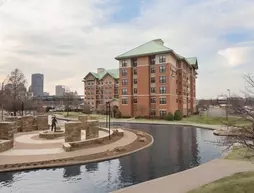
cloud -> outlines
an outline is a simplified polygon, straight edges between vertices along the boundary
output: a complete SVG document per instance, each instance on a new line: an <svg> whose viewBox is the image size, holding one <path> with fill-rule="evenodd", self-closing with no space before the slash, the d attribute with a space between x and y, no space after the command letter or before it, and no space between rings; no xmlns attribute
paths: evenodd
<svg viewBox="0 0 254 193"><path fill-rule="evenodd" d="M5 71L0 73L1 77L4 73L9 73L13 68L17 67L23 70L29 80L31 73L41 72L45 74L45 90L54 93L55 84L62 84L67 85L81 94L83 93L83 85L80 80L90 71L95 71L97 67L112 68L117 68L118 64L113 57L152 39L162 38L167 46L173 49L178 53L185 56L197 56L200 65L197 93L198 97L209 97L221 92L231 84L236 92L241 88L242 75L250 65L250 54L254 52L251 36L241 45L237 42L230 42L224 37L231 32L244 30L250 34L254 32L254 4L252 0L195 0L191 1L187 0L144 0L134 9L135 13L127 18L123 15L119 15L125 6L122 0L71 0L25 0L14 0L6 2L0 6L0 65ZM223 77L230 77L231 74L235 78L228 78L232 83L223 81ZM122 21L112 19L117 15ZM243 66L237 70L233 68Z"/></svg>
<svg viewBox="0 0 254 193"><path fill-rule="evenodd" d="M244 64L253 62L252 61L252 59L254 51L254 45L252 46L243 46L233 47L227 48L223 50L219 50L218 53L220 55L224 57L227 61L225 64L231 67L233 67Z"/></svg>

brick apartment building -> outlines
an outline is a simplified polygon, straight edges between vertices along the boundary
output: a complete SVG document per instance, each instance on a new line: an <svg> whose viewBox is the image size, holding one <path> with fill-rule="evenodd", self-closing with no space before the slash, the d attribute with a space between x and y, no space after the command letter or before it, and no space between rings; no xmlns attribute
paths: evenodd
<svg viewBox="0 0 254 193"><path fill-rule="evenodd" d="M98 67L97 72L98 73L90 72L85 76L83 80L84 84L84 102L85 104L89 104L92 110L97 109L99 104L104 104L109 101L111 101L114 99L118 99L119 97L119 92L118 94L119 86L118 82L119 80L119 69L114 69L106 70L103 68L99 68Z"/></svg>
<svg viewBox="0 0 254 193"><path fill-rule="evenodd" d="M171 49L164 46L164 42L160 39L156 39L148 42L131 50L116 57L115 59L119 61L119 107L122 114L124 116L164 117L169 112L173 113L178 109L185 115L193 113L195 111L196 101L196 78L198 66L197 58L194 57L190 58L186 58L179 55Z"/></svg>

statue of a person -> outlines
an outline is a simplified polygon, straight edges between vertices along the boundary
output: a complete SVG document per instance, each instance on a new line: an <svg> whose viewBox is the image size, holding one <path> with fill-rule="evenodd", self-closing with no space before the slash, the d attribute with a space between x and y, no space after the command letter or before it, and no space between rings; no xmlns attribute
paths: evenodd
<svg viewBox="0 0 254 193"><path fill-rule="evenodd" d="M56 126L57 120L55 116L52 116L51 127L51 131L57 132L56 131Z"/></svg>

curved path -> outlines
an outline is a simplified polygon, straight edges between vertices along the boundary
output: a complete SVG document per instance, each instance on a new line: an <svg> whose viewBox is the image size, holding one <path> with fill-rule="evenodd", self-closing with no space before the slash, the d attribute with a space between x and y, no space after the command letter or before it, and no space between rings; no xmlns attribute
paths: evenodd
<svg viewBox="0 0 254 193"><path fill-rule="evenodd" d="M5 153L0 153L0 165L11 164L15 164L29 162L49 161L59 159L63 159L93 154L105 152L105 151L114 149L114 148L128 145L135 141L137 138L136 134L132 132L126 130L124 131L124 135L122 138L115 142L97 147L96 147L69 152L60 152L56 154L48 151L48 149L46 152L40 149L41 154L26 155L18 154L20 155L14 154L10 155L4 155L9 151L3 152ZM32 151L31 149L27 149L27 150L23 149L23 153L27 153L28 151ZM59 150L53 149L53 151L57 151Z"/></svg>

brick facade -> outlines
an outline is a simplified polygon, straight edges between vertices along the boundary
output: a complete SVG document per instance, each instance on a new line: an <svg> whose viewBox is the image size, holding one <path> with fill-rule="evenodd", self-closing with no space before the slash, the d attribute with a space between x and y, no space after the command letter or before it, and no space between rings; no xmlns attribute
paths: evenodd
<svg viewBox="0 0 254 193"><path fill-rule="evenodd" d="M118 69L116 70L107 70L100 68L99 68L97 72L98 73L88 73L88 75L83 79L84 85L84 103L90 105L91 109L93 110L97 109L100 104L104 105L105 103L114 99L118 99L119 98L119 94L118 79L119 81ZM117 75L115 72L113 71L117 71Z"/></svg>
<svg viewBox="0 0 254 193"><path fill-rule="evenodd" d="M119 62L119 107L123 116L127 116L134 117L138 116L147 117L164 117L169 112L173 113L177 110L181 111L183 115L191 114L195 112L196 90L196 67L189 62L186 58L182 57L171 50L165 52L156 54L152 53L146 54L142 54L128 57L120 55L120 57L115 57ZM161 40L155 40L156 45L159 41L160 46L164 46ZM135 49L138 52L139 47L129 51L133 53ZM145 48L143 44L143 48Z"/></svg>

